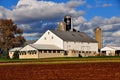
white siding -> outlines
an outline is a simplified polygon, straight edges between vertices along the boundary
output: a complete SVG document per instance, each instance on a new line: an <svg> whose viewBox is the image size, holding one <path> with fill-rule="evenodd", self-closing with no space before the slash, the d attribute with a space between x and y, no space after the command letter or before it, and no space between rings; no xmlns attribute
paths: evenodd
<svg viewBox="0 0 120 80"><path fill-rule="evenodd" d="M39 58L47 58L60 57L64 57L63 53L39 53Z"/></svg>
<svg viewBox="0 0 120 80"><path fill-rule="evenodd" d="M80 42L74 42L66 41L68 42L64 41L64 50L73 50L86 51L98 51L98 43L94 43Z"/></svg>
<svg viewBox="0 0 120 80"><path fill-rule="evenodd" d="M44 44L51 45L55 45L62 49L63 49L63 40L61 39L50 31L51 30L46 31L40 39L33 44Z"/></svg>
<svg viewBox="0 0 120 80"><path fill-rule="evenodd" d="M37 59L38 57L38 53L36 54L31 54L31 55L26 52L26 55L19 55L19 59Z"/></svg>

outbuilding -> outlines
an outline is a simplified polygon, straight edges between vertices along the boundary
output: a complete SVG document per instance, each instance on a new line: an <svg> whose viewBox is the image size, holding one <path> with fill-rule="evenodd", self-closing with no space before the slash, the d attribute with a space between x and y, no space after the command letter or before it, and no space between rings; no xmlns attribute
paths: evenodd
<svg viewBox="0 0 120 80"><path fill-rule="evenodd" d="M120 56L120 47L117 47L109 46L107 47L103 47L101 50L102 54L106 55L107 56Z"/></svg>

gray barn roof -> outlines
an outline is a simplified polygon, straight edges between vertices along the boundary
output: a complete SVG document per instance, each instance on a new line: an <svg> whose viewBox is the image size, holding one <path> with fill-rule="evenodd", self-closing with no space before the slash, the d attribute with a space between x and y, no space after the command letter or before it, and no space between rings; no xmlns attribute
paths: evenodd
<svg viewBox="0 0 120 80"><path fill-rule="evenodd" d="M65 41L70 41L83 42L91 42L95 43L98 42L94 39L93 39L85 33L83 32L73 32L65 31L51 30L51 32L52 32L59 37Z"/></svg>
<svg viewBox="0 0 120 80"><path fill-rule="evenodd" d="M62 50L62 49L54 45L50 45L40 44L31 44L29 45L37 49L48 50Z"/></svg>

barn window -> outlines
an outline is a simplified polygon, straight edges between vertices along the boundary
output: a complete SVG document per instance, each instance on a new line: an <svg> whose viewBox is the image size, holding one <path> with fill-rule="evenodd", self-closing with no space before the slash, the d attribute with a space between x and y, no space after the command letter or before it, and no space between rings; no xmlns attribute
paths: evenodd
<svg viewBox="0 0 120 80"><path fill-rule="evenodd" d="M91 53L91 51L88 52Z"/></svg>
<svg viewBox="0 0 120 80"><path fill-rule="evenodd" d="M50 38L53 39L53 36Z"/></svg>
<svg viewBox="0 0 120 80"><path fill-rule="evenodd" d="M49 50L48 53L51 53L51 50Z"/></svg>
<svg viewBox="0 0 120 80"><path fill-rule="evenodd" d="M37 52L34 50L31 51L32 54L36 54Z"/></svg>
<svg viewBox="0 0 120 80"><path fill-rule="evenodd" d="M44 37L44 40L46 40L46 37Z"/></svg>
<svg viewBox="0 0 120 80"><path fill-rule="evenodd" d="M59 49L57 52L58 53L60 53Z"/></svg>
<svg viewBox="0 0 120 80"><path fill-rule="evenodd" d="M39 53L42 53L42 50L39 50Z"/></svg>
<svg viewBox="0 0 120 80"><path fill-rule="evenodd" d="M78 52L81 53L81 51Z"/></svg>
<svg viewBox="0 0 120 80"><path fill-rule="evenodd" d="M81 52L84 53L84 51Z"/></svg>
<svg viewBox="0 0 120 80"><path fill-rule="evenodd" d="M45 53L47 53L46 49L44 52Z"/></svg>
<svg viewBox="0 0 120 80"><path fill-rule="evenodd" d="M53 52L54 53L56 53L55 49Z"/></svg>
<svg viewBox="0 0 120 80"><path fill-rule="evenodd" d="M48 36L50 33L51 32L48 32Z"/></svg>

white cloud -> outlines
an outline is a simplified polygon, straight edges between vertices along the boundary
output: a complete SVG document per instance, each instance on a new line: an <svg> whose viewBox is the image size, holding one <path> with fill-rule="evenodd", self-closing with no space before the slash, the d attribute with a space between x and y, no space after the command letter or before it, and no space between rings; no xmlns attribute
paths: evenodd
<svg viewBox="0 0 120 80"><path fill-rule="evenodd" d="M24 33L23 36L28 37L32 37L41 35L38 33Z"/></svg>
<svg viewBox="0 0 120 80"><path fill-rule="evenodd" d="M103 37L104 46L120 46L119 42L120 44L120 38L112 37Z"/></svg>
<svg viewBox="0 0 120 80"><path fill-rule="evenodd" d="M86 19L84 17L80 16L81 17L73 18L73 23L74 25L78 25L78 26L82 24L86 23Z"/></svg>
<svg viewBox="0 0 120 80"><path fill-rule="evenodd" d="M55 28L56 27L52 26L58 24L56 23L63 19L63 17L67 14L73 16L73 20L74 28L79 29L79 30L87 33L92 36L94 35L94 34L93 30L97 27L101 27L103 31L104 42L105 42L104 44L108 43L113 44L115 44L120 41L117 40L120 40L119 36L120 36L119 32L120 28L120 17L116 17L114 16L110 18L105 18L98 16L96 16L89 21L86 20L83 16L85 13L85 11L81 10L76 10L77 7L82 5L86 3L86 1L84 0L71 0L65 3L56 3L51 0L52 1L36 0L19 0L18 4L17 5L13 10L9 10L1 6L0 7L0 19L10 18L14 20L17 24L18 22L18 27L19 27L28 32L27 34L25 31L24 36L27 37L34 36L38 36L39 34L38 30L39 31L45 31L45 29ZM112 4L103 4L102 6L104 7L112 6ZM88 4L87 8L92 8L95 6L92 6ZM98 7L100 6L101 8L101 5L98 2ZM52 24L53 22L53 25Z"/></svg>
<svg viewBox="0 0 120 80"><path fill-rule="evenodd" d="M21 24L17 26L24 30L32 30L31 26L28 24Z"/></svg>
<svg viewBox="0 0 120 80"><path fill-rule="evenodd" d="M24 33L23 36L28 40L33 40L38 39L41 35L42 34L35 32L37 33Z"/></svg>
<svg viewBox="0 0 120 80"><path fill-rule="evenodd" d="M104 19L104 24L116 24L120 23L120 18L118 17L113 16L112 18L108 19Z"/></svg>
<svg viewBox="0 0 120 80"><path fill-rule="evenodd" d="M112 4L108 4L106 3L101 6L103 7L108 7L112 6Z"/></svg>
<svg viewBox="0 0 120 80"><path fill-rule="evenodd" d="M11 18L9 16L11 15L11 11L1 6L0 7L0 19L2 19Z"/></svg>
<svg viewBox="0 0 120 80"><path fill-rule="evenodd" d="M57 3L50 1L46 1L30 0L19 0L19 1L17 5L18 6L15 6L13 10L9 10L3 7L0 7L0 19L4 19L9 18L14 20L18 25L20 27L24 30L28 32L32 30L33 26L36 27L36 26L41 28L42 29L46 29L44 28L48 26L45 26L47 20L47 24L52 25L48 23L52 23L50 22L55 23L56 23L57 19L58 20L60 21L64 16L68 14L74 16L72 17L76 17L84 15L85 13L84 11L80 10L79 11L75 10L76 7L85 3L85 0L71 0L65 3ZM41 21L42 23L39 22ZM36 30L35 28L34 30ZM74 5L76 6L73 6ZM35 23L37 24L34 24Z"/></svg>
<svg viewBox="0 0 120 80"><path fill-rule="evenodd" d="M113 33L112 36L116 37L120 37L120 28L119 30Z"/></svg>
<svg viewBox="0 0 120 80"><path fill-rule="evenodd" d="M110 37L113 32L104 32L102 33L103 37Z"/></svg>
<svg viewBox="0 0 120 80"><path fill-rule="evenodd" d="M69 1L66 5L66 6L71 8L75 8L80 5L82 5L87 1L83 0L73 0Z"/></svg>
<svg viewBox="0 0 120 80"><path fill-rule="evenodd" d="M76 11L75 8L80 5L84 4L86 2L83 0L72 0L66 3L57 3L50 1L45 1L29 0L19 0L19 1L16 7L14 8L16 9L11 10L11 11L2 7L0 7L0 19L4 18L2 17L6 18L10 18L17 22L21 23L34 22L42 20L47 20L52 21L50 20L55 20L62 17L67 14L69 14L73 16L79 16L84 14L84 11ZM76 5L74 6L71 5Z"/></svg>
<svg viewBox="0 0 120 80"><path fill-rule="evenodd" d="M94 37L94 29L97 27L101 27L102 28L103 34L104 45L110 44L111 45L119 45L120 47L120 44L118 44L118 40L120 40L119 36L120 38L120 21L119 23L120 19L119 21L120 18L118 17L104 18L99 16L95 16L94 18L87 22L87 21L84 17L74 18L77 20L74 20L74 27L77 27L77 29L81 29L79 30L85 32L92 37Z"/></svg>
<svg viewBox="0 0 120 80"><path fill-rule="evenodd" d="M113 25L104 25L100 27L104 30L109 30L113 28Z"/></svg>

